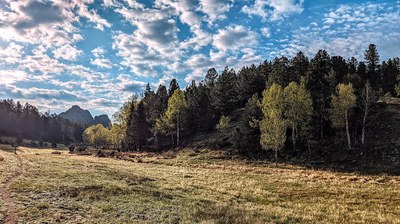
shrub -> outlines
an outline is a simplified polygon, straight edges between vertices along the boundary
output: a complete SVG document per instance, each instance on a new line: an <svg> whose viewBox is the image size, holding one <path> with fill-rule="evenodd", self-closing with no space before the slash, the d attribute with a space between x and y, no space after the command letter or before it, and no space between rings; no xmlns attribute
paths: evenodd
<svg viewBox="0 0 400 224"><path fill-rule="evenodd" d="M77 147L73 145L69 145L68 148L70 153L73 153L75 151L75 147Z"/></svg>
<svg viewBox="0 0 400 224"><path fill-rule="evenodd" d="M218 130L222 130L227 128L229 126L230 122L230 118L226 116L222 115L219 120L219 122L216 127Z"/></svg>
<svg viewBox="0 0 400 224"><path fill-rule="evenodd" d="M51 145L52 148L57 148L57 143L54 143L54 141Z"/></svg>
<svg viewBox="0 0 400 224"><path fill-rule="evenodd" d="M44 146L44 142L41 140L39 140L39 143L38 143L40 147L43 147Z"/></svg>

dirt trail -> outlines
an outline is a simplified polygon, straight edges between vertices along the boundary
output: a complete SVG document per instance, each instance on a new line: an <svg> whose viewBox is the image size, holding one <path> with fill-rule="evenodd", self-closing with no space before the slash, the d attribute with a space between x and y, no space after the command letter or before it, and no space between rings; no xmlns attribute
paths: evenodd
<svg viewBox="0 0 400 224"><path fill-rule="evenodd" d="M22 159L20 155L16 155L13 157L16 157L18 161L18 169L12 176L5 179L4 183L4 187L0 189L0 197L2 198L6 212L4 216L4 220L0 220L0 221L4 221L4 224L12 224L17 223L16 209L15 206L14 202L12 201L10 189L10 185L22 174L23 170L23 164Z"/></svg>

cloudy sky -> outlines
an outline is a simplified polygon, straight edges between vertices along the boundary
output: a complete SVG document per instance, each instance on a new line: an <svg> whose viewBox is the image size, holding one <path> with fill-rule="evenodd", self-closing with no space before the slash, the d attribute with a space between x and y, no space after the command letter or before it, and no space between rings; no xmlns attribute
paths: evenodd
<svg viewBox="0 0 400 224"><path fill-rule="evenodd" d="M142 91L148 81L154 89L160 84L168 84L172 78L177 78L182 88L193 80L201 80L209 67L214 67L219 71L226 66L233 67L237 70L244 65L257 64L281 55L290 56L301 50L311 57L320 49L326 49L330 55L355 56L360 60L369 43L376 43L382 60L400 55L400 0L388 0L365 1L357 0L163 0L0 0L0 98L11 98L36 105L43 111L47 110L58 113L76 104L90 110L95 114L106 113L110 115L131 95Z"/></svg>

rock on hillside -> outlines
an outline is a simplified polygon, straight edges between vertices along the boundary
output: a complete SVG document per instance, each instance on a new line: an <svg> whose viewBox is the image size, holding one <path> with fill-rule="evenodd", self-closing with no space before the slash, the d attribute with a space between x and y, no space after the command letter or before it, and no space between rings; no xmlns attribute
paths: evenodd
<svg viewBox="0 0 400 224"><path fill-rule="evenodd" d="M111 126L111 122L108 116L106 115L98 115L100 116L95 116L94 120L94 124L101 124L105 127L109 127Z"/></svg>
<svg viewBox="0 0 400 224"><path fill-rule="evenodd" d="M81 125L87 126L99 124L101 124L105 127L109 127L111 122L107 115L100 115L93 118L91 114L88 110L85 110L76 105L74 106L73 106L65 112L61 112L59 116L76 123L83 124Z"/></svg>

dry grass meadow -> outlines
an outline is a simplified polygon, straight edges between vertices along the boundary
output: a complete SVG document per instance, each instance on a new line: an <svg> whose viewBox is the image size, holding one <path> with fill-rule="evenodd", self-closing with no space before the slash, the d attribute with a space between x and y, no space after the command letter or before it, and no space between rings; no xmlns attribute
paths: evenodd
<svg viewBox="0 0 400 224"><path fill-rule="evenodd" d="M52 149L33 149L20 147L17 156L3 145L0 154L0 180L1 184L0 213L0 222L17 223L400 223L400 177L384 175L368 176L352 173L350 174L312 170L288 165L258 164L224 158L223 153L219 152L185 150L175 155L131 154L131 161L87 156L72 155L63 150L60 155L52 154Z"/></svg>

